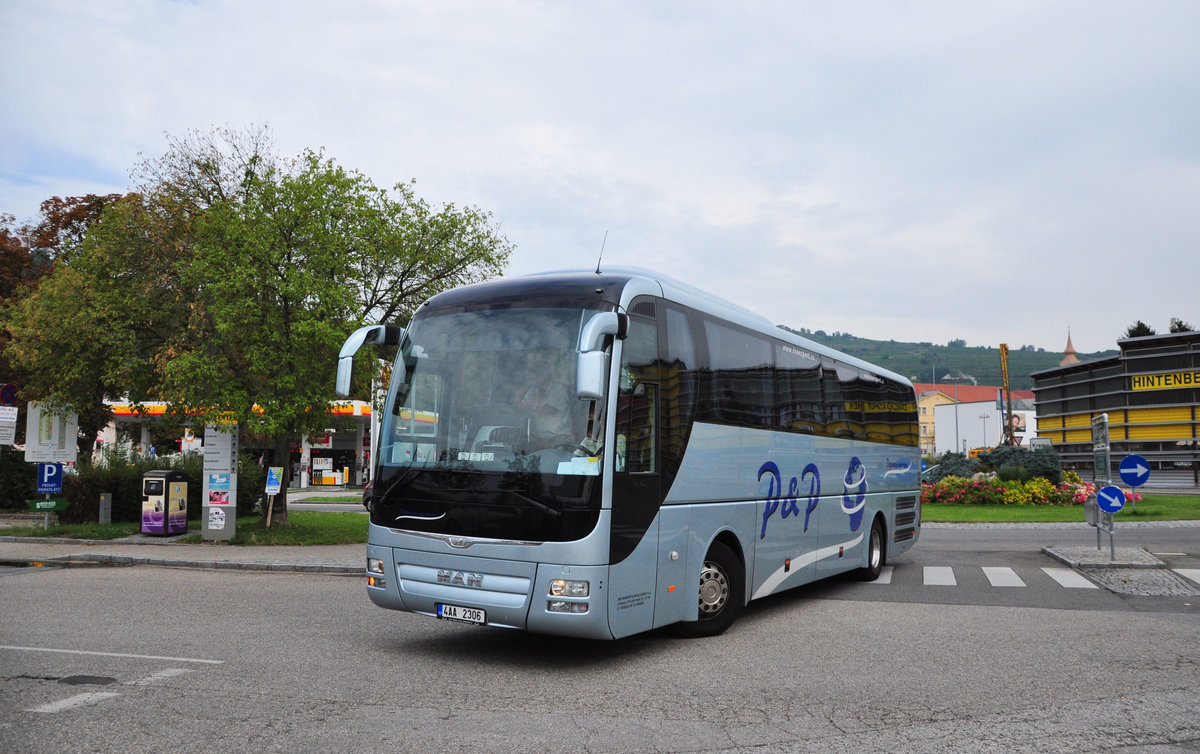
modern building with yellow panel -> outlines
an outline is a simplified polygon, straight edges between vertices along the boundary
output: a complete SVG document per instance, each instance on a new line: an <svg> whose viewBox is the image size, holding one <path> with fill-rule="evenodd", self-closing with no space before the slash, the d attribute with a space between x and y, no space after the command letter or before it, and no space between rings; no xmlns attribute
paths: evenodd
<svg viewBox="0 0 1200 754"><path fill-rule="evenodd" d="M1125 455L1136 454L1145 457L1151 466L1150 484L1200 486L1200 332L1194 331L1119 340L1119 356L1067 365L1033 374L1038 437L1048 438L1062 456L1064 468L1077 470L1087 480L1093 472L1091 425L1094 418L1107 413L1113 466L1108 477L1120 479L1116 467Z"/></svg>

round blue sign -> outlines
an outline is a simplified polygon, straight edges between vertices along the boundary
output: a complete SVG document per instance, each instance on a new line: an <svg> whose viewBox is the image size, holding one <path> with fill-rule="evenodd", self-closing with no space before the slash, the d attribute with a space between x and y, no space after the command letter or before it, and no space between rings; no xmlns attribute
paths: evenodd
<svg viewBox="0 0 1200 754"><path fill-rule="evenodd" d="M1131 486L1135 487L1143 485L1148 481L1150 470L1147 462L1141 455L1129 455L1122 460L1120 464L1119 471L1122 481Z"/></svg>
<svg viewBox="0 0 1200 754"><path fill-rule="evenodd" d="M1124 506L1126 501L1124 491L1115 486L1110 485L1097 490L1097 502L1102 511L1109 513L1118 513Z"/></svg>

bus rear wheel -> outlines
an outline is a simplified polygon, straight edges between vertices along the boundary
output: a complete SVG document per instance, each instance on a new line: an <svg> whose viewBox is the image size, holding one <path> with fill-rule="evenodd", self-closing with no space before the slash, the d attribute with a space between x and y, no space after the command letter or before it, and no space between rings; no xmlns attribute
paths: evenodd
<svg viewBox="0 0 1200 754"><path fill-rule="evenodd" d="M868 543L868 554L867 566L857 570L855 574L858 579L864 581L873 581L877 579L882 571L886 556L884 541L885 533L884 525L880 519L876 518L873 523Z"/></svg>
<svg viewBox="0 0 1200 754"><path fill-rule="evenodd" d="M687 637L702 637L719 635L729 627L740 612L744 601L744 569L740 560L729 546L721 542L714 542L705 558L701 569L698 586L698 620L676 624L676 630L679 635Z"/></svg>

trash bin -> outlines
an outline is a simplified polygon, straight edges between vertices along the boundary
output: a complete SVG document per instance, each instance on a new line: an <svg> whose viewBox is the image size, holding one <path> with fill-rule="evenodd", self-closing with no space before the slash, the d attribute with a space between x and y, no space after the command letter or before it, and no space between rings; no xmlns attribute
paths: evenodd
<svg viewBox="0 0 1200 754"><path fill-rule="evenodd" d="M142 484L142 519L141 530L142 534L164 535L186 533L188 529L187 520L187 494L188 478L183 472L170 470L155 470L144 473Z"/></svg>

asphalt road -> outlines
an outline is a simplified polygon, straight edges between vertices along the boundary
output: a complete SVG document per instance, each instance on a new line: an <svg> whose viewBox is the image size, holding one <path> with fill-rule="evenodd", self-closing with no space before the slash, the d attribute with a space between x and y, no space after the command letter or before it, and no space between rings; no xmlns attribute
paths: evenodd
<svg viewBox="0 0 1200 754"><path fill-rule="evenodd" d="M368 602L359 578L143 567L50 569L14 568L0 573L0 742L12 752L136 751L557 751L608 752L1113 751L1180 752L1200 749L1200 598L1127 596L1101 588L1070 588L1038 575L1059 565L1038 550L1061 539L1053 531L926 530L918 547L893 563L889 583L863 584L839 578L754 603L725 636L685 641L660 631L617 642L592 643L460 625L380 610ZM1171 566L1186 569L1200 563L1198 530L1149 529L1141 542L1151 550L1182 553ZM983 568L1011 570L1025 586L994 586ZM926 573L944 575L949 568L956 584L926 583Z"/></svg>

